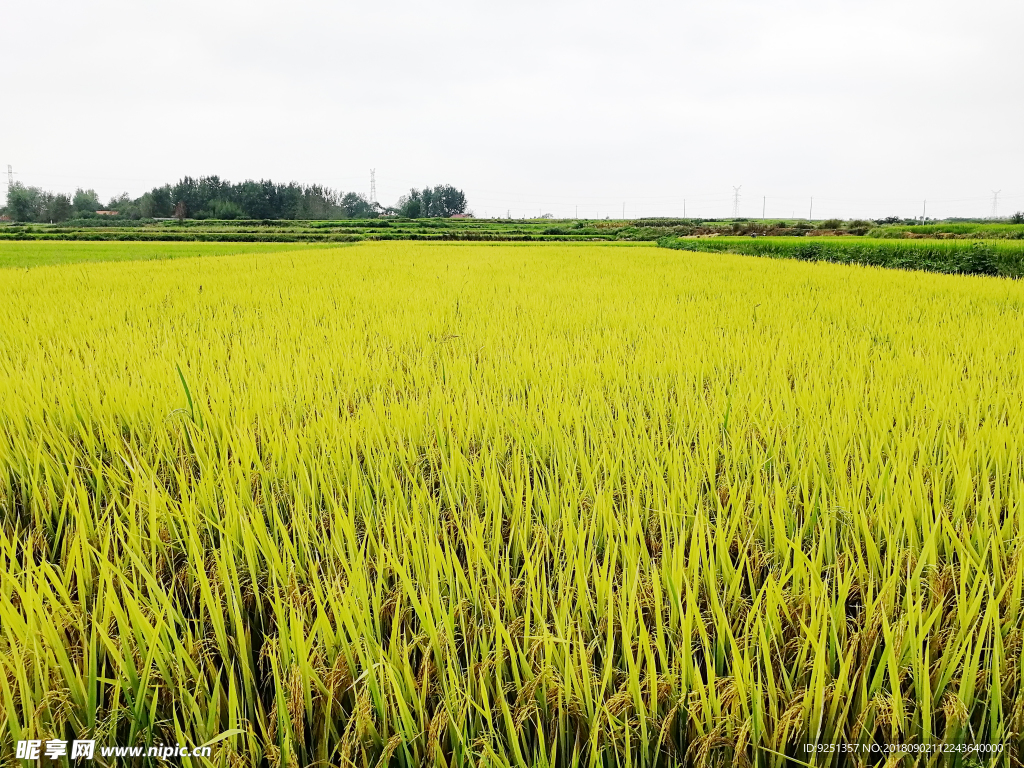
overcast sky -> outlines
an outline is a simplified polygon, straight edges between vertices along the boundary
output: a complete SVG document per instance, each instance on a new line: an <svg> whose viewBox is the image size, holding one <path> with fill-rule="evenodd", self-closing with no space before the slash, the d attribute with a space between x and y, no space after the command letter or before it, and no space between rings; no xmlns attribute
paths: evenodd
<svg viewBox="0 0 1024 768"><path fill-rule="evenodd" d="M713 217L732 215L734 186L741 186L739 211L742 216L807 216L814 196L814 217L920 215L926 198L928 216L989 216L993 190L1000 190L1000 215L1024 208L1024 4L1019 0L825 0L626 2L471 2L458 0L367 2L176 0L169 2L2 0L0 7L0 164L12 164L19 182L63 192L93 186L105 200L125 190L134 195L189 174L294 181L369 193L369 168L376 168L378 200L392 204L408 187L450 183L464 189L476 215L612 216L683 215Z"/></svg>

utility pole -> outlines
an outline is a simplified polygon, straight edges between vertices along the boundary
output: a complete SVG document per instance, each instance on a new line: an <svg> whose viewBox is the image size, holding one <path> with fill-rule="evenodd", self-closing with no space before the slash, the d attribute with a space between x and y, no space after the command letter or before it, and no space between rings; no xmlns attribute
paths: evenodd
<svg viewBox="0 0 1024 768"><path fill-rule="evenodd" d="M576 204L575 209L575 219L579 220L578 219L578 204Z"/></svg>
<svg viewBox="0 0 1024 768"><path fill-rule="evenodd" d="M625 220L625 207L626 205L624 201L622 208L622 219Z"/></svg>
<svg viewBox="0 0 1024 768"><path fill-rule="evenodd" d="M998 197L1002 190L998 190L993 192L993 197L991 218L994 219L998 218Z"/></svg>
<svg viewBox="0 0 1024 768"><path fill-rule="evenodd" d="M812 221L813 219L813 195L810 199L810 209L808 221Z"/></svg>
<svg viewBox="0 0 1024 768"><path fill-rule="evenodd" d="M686 200L684 197L683 206L683 219L687 218L686 209Z"/></svg>
<svg viewBox="0 0 1024 768"><path fill-rule="evenodd" d="M926 219L926 210L927 202L925 199L923 202L922 223L923 224L925 223Z"/></svg>
<svg viewBox="0 0 1024 768"><path fill-rule="evenodd" d="M763 197L762 218L762 222L765 218L766 204L766 196Z"/></svg>
<svg viewBox="0 0 1024 768"><path fill-rule="evenodd" d="M369 202L372 204L377 202L376 192L375 177L375 169L370 169L370 198Z"/></svg>
<svg viewBox="0 0 1024 768"><path fill-rule="evenodd" d="M742 185L738 186L733 186L734 192L733 219L738 218L739 212L739 206L740 192Z"/></svg>

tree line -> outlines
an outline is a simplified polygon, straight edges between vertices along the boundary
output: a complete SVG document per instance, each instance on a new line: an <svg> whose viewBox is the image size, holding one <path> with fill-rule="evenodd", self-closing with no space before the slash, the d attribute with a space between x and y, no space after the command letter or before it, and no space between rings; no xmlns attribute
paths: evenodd
<svg viewBox="0 0 1024 768"><path fill-rule="evenodd" d="M467 213L467 201L463 191L449 185L412 189L393 206L384 206L359 193L337 191L321 185L282 184L267 180L232 183L216 176L185 177L175 184L156 187L135 199L126 193L110 199L105 206L96 191L79 189L71 196L17 183L9 186L6 206L0 212L16 222L58 223L78 219L99 218L98 210L116 212L116 218L133 220L150 219L314 219L318 220L369 219L391 216L415 218L443 218Z"/></svg>

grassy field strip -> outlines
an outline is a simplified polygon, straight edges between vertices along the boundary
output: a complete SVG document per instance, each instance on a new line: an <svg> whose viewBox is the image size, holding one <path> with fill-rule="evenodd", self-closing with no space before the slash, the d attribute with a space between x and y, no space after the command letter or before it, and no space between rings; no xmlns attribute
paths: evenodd
<svg viewBox="0 0 1024 768"><path fill-rule="evenodd" d="M292 242L284 243L203 243L119 242L114 243L26 241L22 242L0 242L0 268L17 268L21 269L72 263L150 260L160 260L242 254L256 254L344 247L340 244L334 245L317 244L313 245Z"/></svg>
<svg viewBox="0 0 1024 768"><path fill-rule="evenodd" d="M94 738L109 744L215 744L211 765L477 766L750 765L837 764L803 752L805 743L998 744L1017 751L1023 718L1024 474L1024 286L1016 281L680 252L654 247L376 244L336 251L260 252L221 258L135 261L0 272L0 755L21 738ZM962 753L936 765L974 765Z"/></svg>
<svg viewBox="0 0 1024 768"><path fill-rule="evenodd" d="M863 237L887 239L1024 239L1024 224L996 223L938 223L924 226L902 225L875 226L875 222L860 220L841 221L680 219L676 218L628 219L507 219L443 218L410 219L390 217L371 219L305 220L282 219L246 220L189 219L182 221L131 220L118 217L107 219L80 219L54 224L0 224L0 244L6 241L51 241L266 242L324 243L389 240L412 240L458 242L570 242L621 241L654 242L666 237L717 236L797 237L818 240L839 235L846 241L857 241Z"/></svg>
<svg viewBox="0 0 1024 768"><path fill-rule="evenodd" d="M24 269L87 262L109 262L181 259L239 255L279 254L311 250L323 251L357 247L358 243L340 243L318 244L287 242L277 243L221 243L105 242L101 243L28 241L13 243L0 243L0 268ZM502 244L506 248L526 247L531 248L554 247L593 247L590 243L568 242L514 242ZM631 241L607 242L606 247L650 247L649 243ZM444 247L480 247L479 243L460 241L445 243ZM253 260L253 266L258 268L258 261Z"/></svg>

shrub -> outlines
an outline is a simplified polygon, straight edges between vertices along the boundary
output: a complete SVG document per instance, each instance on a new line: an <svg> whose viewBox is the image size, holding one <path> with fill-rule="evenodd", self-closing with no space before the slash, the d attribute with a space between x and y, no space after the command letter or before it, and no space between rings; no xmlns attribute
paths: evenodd
<svg viewBox="0 0 1024 768"><path fill-rule="evenodd" d="M997 245L990 242L955 240L940 241L923 239L858 241L846 239L813 238L808 242L790 238L772 237L749 240L736 237L693 240L662 239L658 241L660 246L693 251L728 252L767 257L866 265L937 272L1021 277L1024 273L1024 248L1008 243Z"/></svg>

